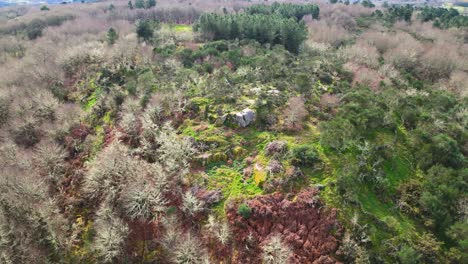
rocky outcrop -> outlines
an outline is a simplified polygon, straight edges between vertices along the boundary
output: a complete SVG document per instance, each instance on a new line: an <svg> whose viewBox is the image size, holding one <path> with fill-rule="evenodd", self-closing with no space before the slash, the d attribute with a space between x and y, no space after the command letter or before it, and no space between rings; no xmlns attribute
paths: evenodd
<svg viewBox="0 0 468 264"><path fill-rule="evenodd" d="M332 257L338 247L338 237L341 233L341 229L336 219L336 211L333 209L327 210L317 196L319 190L311 189L300 193L295 197L279 193L269 195L259 196L245 203L253 210L251 216L246 219L238 215L236 204L228 208L227 215L231 225L238 249L232 263L261 263L261 244L275 234L281 234L283 240L291 249L293 253L290 258L290 263L340 263Z"/></svg>
<svg viewBox="0 0 468 264"><path fill-rule="evenodd" d="M255 120L255 112L252 110L248 108L247 108L239 112L234 114L234 120L239 127L245 127L247 126Z"/></svg>

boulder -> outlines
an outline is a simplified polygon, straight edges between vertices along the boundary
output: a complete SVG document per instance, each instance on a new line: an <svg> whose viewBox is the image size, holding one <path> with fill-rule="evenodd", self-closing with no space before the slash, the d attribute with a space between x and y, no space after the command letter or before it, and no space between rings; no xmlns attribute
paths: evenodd
<svg viewBox="0 0 468 264"><path fill-rule="evenodd" d="M255 112L252 110L248 108L247 108L239 112L234 115L234 119L236 123L239 127L245 127L247 126L255 120Z"/></svg>

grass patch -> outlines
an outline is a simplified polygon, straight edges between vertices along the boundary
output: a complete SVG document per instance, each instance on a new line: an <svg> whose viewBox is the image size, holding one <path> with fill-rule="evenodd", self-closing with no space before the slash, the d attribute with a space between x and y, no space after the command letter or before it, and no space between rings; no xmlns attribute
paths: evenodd
<svg viewBox="0 0 468 264"><path fill-rule="evenodd" d="M207 188L213 190L221 190L223 195L223 199L214 209L218 214L223 215L225 202L230 199L234 199L238 198L243 197L255 196L263 193L263 190L257 186L252 178L244 180L239 170L229 167L225 166L221 166L208 171Z"/></svg>
<svg viewBox="0 0 468 264"><path fill-rule="evenodd" d="M191 25L179 24L175 24L177 25L172 25L172 29L176 32L192 32L192 27Z"/></svg>

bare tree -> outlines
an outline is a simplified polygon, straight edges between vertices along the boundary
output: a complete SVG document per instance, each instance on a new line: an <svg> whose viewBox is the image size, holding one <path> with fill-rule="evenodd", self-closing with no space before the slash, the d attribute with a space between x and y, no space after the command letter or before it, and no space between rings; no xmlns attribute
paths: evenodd
<svg viewBox="0 0 468 264"><path fill-rule="evenodd" d="M286 130L290 130L294 131L301 130L303 126L302 122L307 115L308 113L306 109L304 104L304 100L300 97L292 97L288 100L286 109L285 109L283 114L284 118L284 127Z"/></svg>
<svg viewBox="0 0 468 264"><path fill-rule="evenodd" d="M96 237L93 244L94 248L97 252L98 256L102 261L104 263L112 263L115 259L123 254L123 248L127 236L129 232L127 225L116 215L108 201L101 204L101 206L97 213L95 224Z"/></svg>
<svg viewBox="0 0 468 264"><path fill-rule="evenodd" d="M189 234L187 234L178 244L174 252L173 261L177 264L184 264L188 263L195 264L208 264L209 260L204 249L201 244L196 238Z"/></svg>
<svg viewBox="0 0 468 264"><path fill-rule="evenodd" d="M166 211L167 201L164 196L165 187L165 183L158 184L158 182L154 182L144 177L140 177L135 181L129 184L127 188L125 188L120 199L126 214L128 216L132 219L151 219L159 216Z"/></svg>
<svg viewBox="0 0 468 264"><path fill-rule="evenodd" d="M229 225L227 221L218 221L214 215L209 215L206 227L211 235L215 238L223 245L225 245L230 241L231 237L231 231L229 227Z"/></svg>
<svg viewBox="0 0 468 264"><path fill-rule="evenodd" d="M192 216L204 210L204 202L200 200L189 190L183 196L182 206L182 210L188 215Z"/></svg>
<svg viewBox="0 0 468 264"><path fill-rule="evenodd" d="M280 235L278 234L277 234L272 236L262 248L263 249L262 260L263 258L263 263L268 264L281 264L288 263L288 260L291 254L291 250L288 246L283 243Z"/></svg>

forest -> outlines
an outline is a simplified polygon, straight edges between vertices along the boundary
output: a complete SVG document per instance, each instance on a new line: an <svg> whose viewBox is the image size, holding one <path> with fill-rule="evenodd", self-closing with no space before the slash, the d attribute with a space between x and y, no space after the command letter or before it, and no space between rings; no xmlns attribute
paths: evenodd
<svg viewBox="0 0 468 264"><path fill-rule="evenodd" d="M21 5L0 8L0 263L160 263L167 264L246 263L278 264L293 263L330 264L335 263L468 264L468 17L453 9L416 5L395 5L367 0L357 2L294 0L289 1L237 0L111 0L92 3Z"/></svg>

